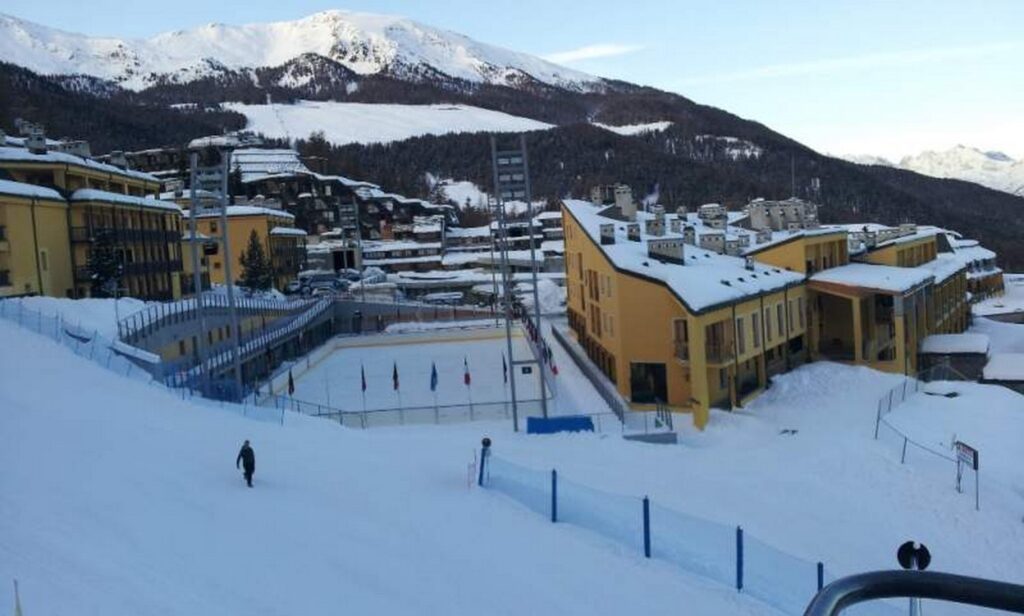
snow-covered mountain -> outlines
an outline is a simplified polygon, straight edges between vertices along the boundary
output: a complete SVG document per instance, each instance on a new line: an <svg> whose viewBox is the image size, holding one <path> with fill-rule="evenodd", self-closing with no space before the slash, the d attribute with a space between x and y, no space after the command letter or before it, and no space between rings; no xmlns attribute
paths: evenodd
<svg viewBox="0 0 1024 616"><path fill-rule="evenodd" d="M900 162L899 167L934 177L958 179L973 182L988 187L1024 197L1024 161L1015 160L1001 152L983 151L961 145L942 152L927 151L917 155L903 158Z"/></svg>
<svg viewBox="0 0 1024 616"><path fill-rule="evenodd" d="M844 155L840 158L862 165L879 165L895 167L934 177L964 180L997 190L1024 197L1024 160L1015 160L1002 152L984 151L962 145L958 145L945 151L926 151L916 155L904 157L897 165L887 159L872 155Z"/></svg>
<svg viewBox="0 0 1024 616"><path fill-rule="evenodd" d="M516 86L536 81L573 90L600 89L602 79L549 62L537 57L478 42L465 36L400 17L331 10L293 21L235 26L213 23L194 29L169 32L146 39L95 37L61 31L0 13L0 59L45 74L83 74L113 81L136 91L158 82L186 82L227 71L279 66L302 55L315 54L336 61L359 75L383 74L413 80L447 76L472 82Z"/></svg>

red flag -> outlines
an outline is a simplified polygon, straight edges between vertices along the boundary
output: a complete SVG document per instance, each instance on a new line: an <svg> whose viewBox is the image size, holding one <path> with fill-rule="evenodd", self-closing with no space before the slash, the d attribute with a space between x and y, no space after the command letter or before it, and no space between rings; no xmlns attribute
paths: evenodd
<svg viewBox="0 0 1024 616"><path fill-rule="evenodd" d="M395 391L399 390L399 377L397 369L397 365L396 361L393 365L393 388Z"/></svg>
<svg viewBox="0 0 1024 616"><path fill-rule="evenodd" d="M367 389L367 383L365 375L365 370L363 366L361 364L361 384L362 390L364 393Z"/></svg>
<svg viewBox="0 0 1024 616"><path fill-rule="evenodd" d="M464 357L464 384L469 387L471 383L471 377L470 372L468 366L468 359Z"/></svg>
<svg viewBox="0 0 1024 616"><path fill-rule="evenodd" d="M551 369L554 375L557 376L558 374L558 369L556 364L552 361L550 365L551 365Z"/></svg>

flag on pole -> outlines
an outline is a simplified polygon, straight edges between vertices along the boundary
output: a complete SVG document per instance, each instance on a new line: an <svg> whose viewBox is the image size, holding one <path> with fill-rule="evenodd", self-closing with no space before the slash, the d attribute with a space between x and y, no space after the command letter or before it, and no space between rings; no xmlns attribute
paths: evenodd
<svg viewBox="0 0 1024 616"><path fill-rule="evenodd" d="M430 388L432 392L435 392L438 384L438 374L436 368L435 362L432 362L432 366L430 380Z"/></svg>
<svg viewBox="0 0 1024 616"><path fill-rule="evenodd" d="M506 361L505 355L502 353L503 375L503 382L507 384L508 382L508 367Z"/></svg>
<svg viewBox="0 0 1024 616"><path fill-rule="evenodd" d="M361 388L364 394L367 389L367 383L365 375L365 368L361 363Z"/></svg>
<svg viewBox="0 0 1024 616"><path fill-rule="evenodd" d="M294 394L295 388L294 382L291 369L288 373L288 395L291 396Z"/></svg>
<svg viewBox="0 0 1024 616"><path fill-rule="evenodd" d="M393 390L398 391L399 389L399 376L397 368L397 362L393 362Z"/></svg>
<svg viewBox="0 0 1024 616"><path fill-rule="evenodd" d="M471 377L470 372L468 366L468 358L464 357L464 383L467 387L471 385Z"/></svg>
<svg viewBox="0 0 1024 616"><path fill-rule="evenodd" d="M17 580L14 580L15 599L15 603L14 616L23 616L22 608L20 602L20 598L18 584Z"/></svg>

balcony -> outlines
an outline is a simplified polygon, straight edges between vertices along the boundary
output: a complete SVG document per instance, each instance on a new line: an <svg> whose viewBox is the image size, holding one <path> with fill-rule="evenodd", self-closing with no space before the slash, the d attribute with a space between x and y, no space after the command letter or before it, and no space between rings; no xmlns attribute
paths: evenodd
<svg viewBox="0 0 1024 616"><path fill-rule="evenodd" d="M731 341L722 341L708 340L705 346L705 352L706 360L709 365L716 365L725 364L731 362L734 358L733 346Z"/></svg>
<svg viewBox="0 0 1024 616"><path fill-rule="evenodd" d="M677 359L686 362L690 360L689 345L688 341L682 340L673 340L674 354Z"/></svg>

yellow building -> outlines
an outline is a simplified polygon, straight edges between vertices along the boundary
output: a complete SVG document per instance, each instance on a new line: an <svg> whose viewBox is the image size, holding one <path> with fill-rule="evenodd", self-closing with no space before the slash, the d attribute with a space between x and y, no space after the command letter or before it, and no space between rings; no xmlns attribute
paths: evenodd
<svg viewBox="0 0 1024 616"><path fill-rule="evenodd" d="M248 246L251 233L256 233L270 261L274 274L274 286L281 291L288 282L295 279L305 263L305 248L306 232L294 227L294 215L281 210L247 205L237 205L227 207L227 231L230 249L232 276L237 284L242 276L241 256ZM198 239L201 244L211 246L207 254L201 254L201 266L213 284L223 285L226 281L225 255L215 240L225 232L221 227L221 214L219 210L209 210L198 215L196 222ZM186 288L191 288L192 272L191 244L186 233L186 240L182 242L185 273L189 281L185 283ZM187 230L191 228L187 212L184 224Z"/></svg>
<svg viewBox="0 0 1024 616"><path fill-rule="evenodd" d="M55 243L57 235L63 234L63 248L47 248L38 256L41 273L45 261L52 261L51 252L58 257L49 283L46 276L36 276L36 287L26 291L24 284L15 291L86 298L92 294L92 277L87 265L92 247L99 237L109 240L113 251L121 260L124 267L121 292L138 298L164 300L180 297L181 256L180 252L181 210L175 205L145 197L159 191L160 181L151 175L124 169L67 153L14 147L0 147L0 178L55 191L65 203L61 222L52 221L47 226L47 243ZM20 254L25 247L18 243L19 255L10 257L24 263L35 259L31 252Z"/></svg>
<svg viewBox="0 0 1024 616"><path fill-rule="evenodd" d="M627 400L641 409L662 403L676 410L692 412L695 425L704 427L712 406L739 406L766 386L768 377L806 360L806 295L801 274L685 245L678 234L647 234L639 224L624 218L616 207L601 209L583 201L563 201L563 226L565 233L569 323L581 345ZM643 221L647 214L636 214Z"/></svg>
<svg viewBox="0 0 1024 616"><path fill-rule="evenodd" d="M68 204L58 192L52 189L0 179L0 297L23 295L35 295L72 296L74 292L67 222Z"/></svg>
<svg viewBox="0 0 1024 616"><path fill-rule="evenodd" d="M909 228L889 229L867 247L843 227L823 227L754 233L727 225L720 228L725 251L733 237L755 241L738 257L696 247L703 234L687 230L700 222L685 213L665 214L658 207L653 214L569 200L563 201L569 325L588 355L636 410L660 404L691 413L698 428L706 423L710 407L740 407L766 387L769 378L807 361L826 360L860 364L887 371L914 374L919 344L930 333L961 333L968 325L967 268L960 257L938 252L934 233ZM850 263L850 245L857 245L859 262Z"/></svg>

